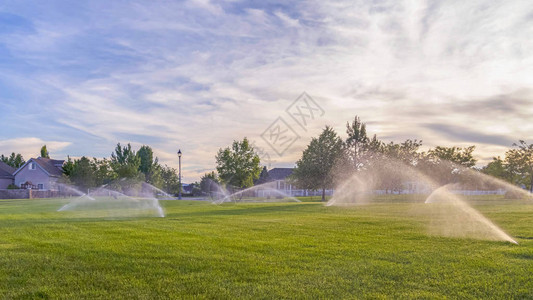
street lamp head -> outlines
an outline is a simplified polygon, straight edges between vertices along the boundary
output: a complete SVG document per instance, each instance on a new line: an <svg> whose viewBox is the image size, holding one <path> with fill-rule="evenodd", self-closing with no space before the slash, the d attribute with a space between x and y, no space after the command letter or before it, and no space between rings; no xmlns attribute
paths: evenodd
<svg viewBox="0 0 533 300"><path fill-rule="evenodd" d="M180 149L179 149L177 153L179 158L180 157L182 156L182 153Z"/></svg>

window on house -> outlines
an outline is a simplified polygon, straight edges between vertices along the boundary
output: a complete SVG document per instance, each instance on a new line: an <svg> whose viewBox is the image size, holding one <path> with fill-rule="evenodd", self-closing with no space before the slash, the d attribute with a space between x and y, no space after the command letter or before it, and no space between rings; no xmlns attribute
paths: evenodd
<svg viewBox="0 0 533 300"><path fill-rule="evenodd" d="M33 162L32 161L29 165L29 169L31 170L35 170L35 163Z"/></svg>
<svg viewBox="0 0 533 300"><path fill-rule="evenodd" d="M37 185L39 190L43 190L44 189L44 185L43 184L39 184Z"/></svg>

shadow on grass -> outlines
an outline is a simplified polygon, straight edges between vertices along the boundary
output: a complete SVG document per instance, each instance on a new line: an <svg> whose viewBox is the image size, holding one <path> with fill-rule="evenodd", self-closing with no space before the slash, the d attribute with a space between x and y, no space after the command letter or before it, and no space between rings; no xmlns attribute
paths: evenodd
<svg viewBox="0 0 533 300"><path fill-rule="evenodd" d="M524 239L529 240L533 240L533 237L527 236L529 237L523 236L516 236L516 238Z"/></svg>
<svg viewBox="0 0 533 300"><path fill-rule="evenodd" d="M533 260L533 253L509 253L508 256L519 259L529 260Z"/></svg>

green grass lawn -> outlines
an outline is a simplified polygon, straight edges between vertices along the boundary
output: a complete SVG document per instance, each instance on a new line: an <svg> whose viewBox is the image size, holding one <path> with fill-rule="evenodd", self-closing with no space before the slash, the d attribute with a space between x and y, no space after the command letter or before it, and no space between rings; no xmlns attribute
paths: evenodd
<svg viewBox="0 0 533 300"><path fill-rule="evenodd" d="M440 237L427 234L428 217L419 213L424 204L412 203L399 196L385 196L376 204L351 207L327 207L317 202L258 203L213 205L202 201L160 201L166 212L166 218L89 218L74 212L55 212L65 203L65 199L0 200L0 298L105 298L109 299L206 298L292 298L312 299L371 298L533 298L533 204L506 201L488 197L474 199L475 207L515 238L519 245L503 242Z"/></svg>

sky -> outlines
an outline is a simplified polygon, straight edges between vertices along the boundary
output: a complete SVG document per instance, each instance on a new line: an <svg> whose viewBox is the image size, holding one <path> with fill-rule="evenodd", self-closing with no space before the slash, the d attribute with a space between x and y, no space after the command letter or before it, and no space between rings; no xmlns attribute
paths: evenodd
<svg viewBox="0 0 533 300"><path fill-rule="evenodd" d="M38 156L41 145L46 144L52 158L81 157L109 157L117 144L150 145L161 163L176 168L178 164L177 150L181 148L183 182L197 181L203 173L214 170L216 152L247 136L260 153L263 164L269 167L292 167L312 138L318 136L326 125L332 126L344 139L346 123L358 115L367 125L367 131L385 141L423 140L424 150L436 146L476 146L475 155L480 164L486 164L493 156L502 155L520 138L533 143L533 4L530 0L458 1L320 1L207 1L49 1L1 0L0 5L0 154L21 153L25 159Z"/></svg>

